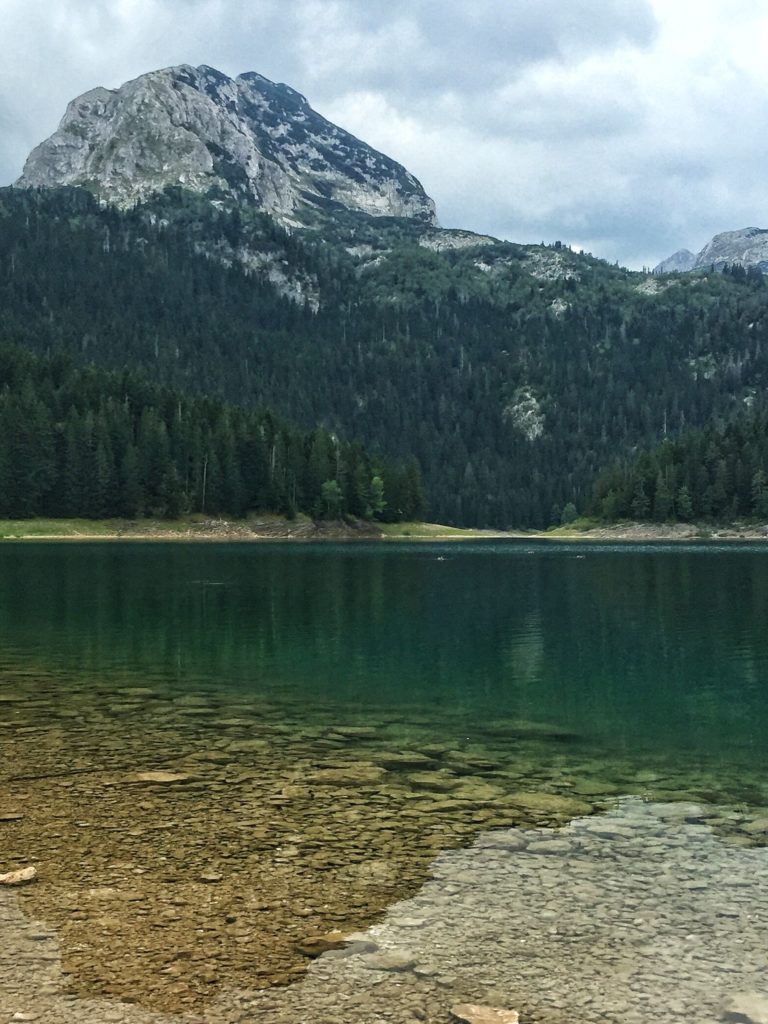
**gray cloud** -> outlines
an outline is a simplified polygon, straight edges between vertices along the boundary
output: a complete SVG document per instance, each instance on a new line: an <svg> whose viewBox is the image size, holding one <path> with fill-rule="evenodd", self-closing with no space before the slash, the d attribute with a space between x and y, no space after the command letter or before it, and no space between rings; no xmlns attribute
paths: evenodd
<svg viewBox="0 0 768 1024"><path fill-rule="evenodd" d="M562 239L633 267L654 262L680 246L700 247L714 231L768 222L768 191L762 176L768 149L762 130L768 111L768 64L760 48L768 23L752 0L698 0L695 20L679 5L651 0L390 0L385 6L364 0L57 0L3 0L4 51L0 69L0 184L16 178L29 149L54 130L69 99L99 84L113 87L148 70L179 63L210 64L232 75L252 69L302 90L318 110L407 165L437 200L441 221L523 241Z"/></svg>
<svg viewBox="0 0 768 1024"><path fill-rule="evenodd" d="M393 0L385 5L375 5L359 0L341 0L324 6L331 11L332 25L343 33L354 50L353 61L346 47L338 49L336 62L326 54L320 66L334 65L346 89L361 84L368 88L385 88L388 95L417 100L441 90L460 90L466 95L492 89L514 77L522 68L547 59L567 60L622 43L647 45L655 35L655 22L645 0L536 0L475 0L471 3L446 3L442 0ZM312 42L318 42L326 27L320 18Z"/></svg>

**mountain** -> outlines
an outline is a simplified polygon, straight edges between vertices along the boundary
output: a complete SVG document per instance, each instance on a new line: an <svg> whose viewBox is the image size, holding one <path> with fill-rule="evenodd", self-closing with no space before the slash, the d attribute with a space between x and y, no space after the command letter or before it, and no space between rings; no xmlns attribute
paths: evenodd
<svg viewBox="0 0 768 1024"><path fill-rule="evenodd" d="M756 267L764 273L768 273L768 229L749 227L744 229L719 233L702 250L697 257L695 268L708 268L712 266L720 270L726 265L736 265L744 267Z"/></svg>
<svg viewBox="0 0 768 1024"><path fill-rule="evenodd" d="M232 79L212 68L182 65L146 74L114 90L96 88L70 102L58 130L32 152L17 183L19 187L81 186L124 208L174 185L195 192L248 200L283 223L299 226L317 213L339 207L379 217L411 218L425 225L436 225L435 207L417 180L400 165L315 113L301 93L251 72Z"/></svg>
<svg viewBox="0 0 768 1024"><path fill-rule="evenodd" d="M653 270L653 274L677 273L690 271L695 267L697 256L689 250L684 248L676 252L671 256L659 263Z"/></svg>
<svg viewBox="0 0 768 1024"><path fill-rule="evenodd" d="M266 152L269 135L271 173L291 184L294 207L267 205L253 182L212 172L186 180L175 160L176 146L190 136L211 156L202 138L228 139L233 117L241 115L240 86L204 68L185 81L188 68L139 78L145 102L141 108L108 93L104 105L115 104L114 117L86 118L92 145L67 128L59 142L44 144L30 159L22 183L49 187L0 189L0 341L115 371L139 371L182 394L205 396L251 408L269 408L301 429L364 444L372 460L419 460L432 516L447 523L487 526L544 526L570 503L584 510L596 478L616 458L627 459L686 428L734 419L747 406L759 409L768 390L768 279L737 267L724 274L679 274L661 277L627 271L561 245L521 245L435 225L433 206L414 183L409 216L397 215L398 206L365 205L349 183L371 196L392 195L391 181L416 182L384 156L361 185L355 175L363 144L312 165L303 178L296 169L297 135L285 142L289 90L249 75L261 91L278 90L268 109L281 111L282 135L264 111L249 114L248 130ZM197 134L170 117L168 91L212 118ZM137 158L155 138L163 174L149 182ZM203 96L206 81L218 97L231 88L232 109ZM321 174L332 177L333 200L319 194ZM90 156L103 180L89 179L83 168ZM130 132L116 110L134 111ZM71 135L79 170L65 156ZM302 149L321 150L314 134ZM105 204L105 183L118 183Z"/></svg>
<svg viewBox="0 0 768 1024"><path fill-rule="evenodd" d="M686 249L681 250L657 265L653 272L657 274L714 268L721 271L725 266L740 266L746 268L756 268L768 275L768 229L749 227L739 230L723 232L714 236L708 244L695 256Z"/></svg>

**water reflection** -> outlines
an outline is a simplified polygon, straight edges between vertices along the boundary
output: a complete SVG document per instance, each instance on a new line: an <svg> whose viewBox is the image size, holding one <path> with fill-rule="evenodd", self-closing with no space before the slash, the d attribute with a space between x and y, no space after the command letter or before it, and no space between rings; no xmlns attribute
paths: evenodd
<svg viewBox="0 0 768 1024"><path fill-rule="evenodd" d="M32 661L101 677L107 686L142 679L170 689L211 688L331 703L348 709L425 708L463 718L470 732L497 714L556 721L571 732L612 745L619 751L686 752L706 760L738 758L767 767L768 753L762 741L768 727L768 552L761 550L615 550L523 545L307 547L169 544L33 545L0 547L0 647L8 669Z"/></svg>

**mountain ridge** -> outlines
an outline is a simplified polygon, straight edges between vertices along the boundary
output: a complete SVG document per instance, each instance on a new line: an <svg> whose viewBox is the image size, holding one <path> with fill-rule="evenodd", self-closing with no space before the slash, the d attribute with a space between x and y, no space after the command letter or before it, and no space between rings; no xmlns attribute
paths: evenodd
<svg viewBox="0 0 768 1024"><path fill-rule="evenodd" d="M713 269L722 270L727 266L739 266L745 268L756 268L768 275L768 229L753 227L721 232L715 235L696 255L685 249L680 250L654 267L653 274L659 274Z"/></svg>

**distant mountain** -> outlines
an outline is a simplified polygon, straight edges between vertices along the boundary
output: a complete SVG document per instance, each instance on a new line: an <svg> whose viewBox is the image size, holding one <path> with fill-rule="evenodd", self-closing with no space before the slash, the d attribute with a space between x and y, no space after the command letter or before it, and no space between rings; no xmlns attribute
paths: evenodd
<svg viewBox="0 0 768 1024"><path fill-rule="evenodd" d="M693 269L696 263L697 256L688 249L680 249L671 256L661 262L654 268L653 273L655 274L687 272Z"/></svg>
<svg viewBox="0 0 768 1024"><path fill-rule="evenodd" d="M739 265L745 267L757 267L764 273L768 273L768 229L749 227L744 229L720 233L713 238L698 255L695 268L706 268L713 266L717 269L721 269L726 265Z"/></svg>
<svg viewBox="0 0 768 1024"><path fill-rule="evenodd" d="M719 233L695 256L687 249L681 250L657 265L653 272L657 274L714 268L720 270L727 266L755 267L768 274L768 229L748 227L744 229Z"/></svg>
<svg viewBox="0 0 768 1024"><path fill-rule="evenodd" d="M300 93L251 71L233 79L212 68L183 65L145 74L115 90L96 88L70 102L57 132L31 152L17 185L23 187L81 186L121 207L131 206L170 186L250 200L284 224L302 224L319 210L347 209L375 216L411 218L429 225L436 224L435 206L415 177L398 164L316 113Z"/></svg>

